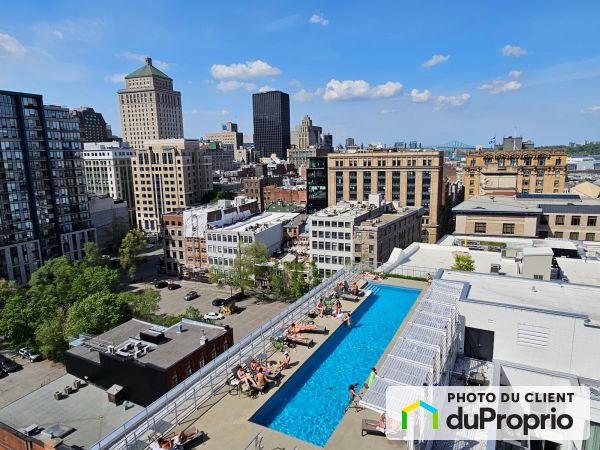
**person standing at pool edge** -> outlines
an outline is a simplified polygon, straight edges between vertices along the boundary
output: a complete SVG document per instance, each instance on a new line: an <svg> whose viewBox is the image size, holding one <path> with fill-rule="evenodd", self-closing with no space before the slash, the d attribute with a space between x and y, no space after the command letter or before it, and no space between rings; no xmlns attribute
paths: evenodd
<svg viewBox="0 0 600 450"><path fill-rule="evenodd" d="M367 388L371 387L371 386L375 379L377 374L377 372L376 368L373 367L369 376L366 382L365 383L364 387Z"/></svg>

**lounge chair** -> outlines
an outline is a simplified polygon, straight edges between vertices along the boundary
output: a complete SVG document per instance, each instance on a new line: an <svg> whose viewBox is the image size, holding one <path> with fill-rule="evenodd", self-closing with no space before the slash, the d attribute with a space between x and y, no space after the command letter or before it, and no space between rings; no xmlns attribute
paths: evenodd
<svg viewBox="0 0 600 450"><path fill-rule="evenodd" d="M379 436L386 436L386 433L378 426L376 421L366 419L362 419L362 429L361 436L370 435L368 434Z"/></svg>
<svg viewBox="0 0 600 450"><path fill-rule="evenodd" d="M197 440L201 439L199 443L203 443L206 438L206 432L198 430L195 426L191 426L184 430L186 437L184 440L179 442L178 444L184 447L192 443L196 443Z"/></svg>
<svg viewBox="0 0 600 450"><path fill-rule="evenodd" d="M271 373L266 373L264 374L267 381L268 382L274 382L277 384L281 377L281 372L272 370L274 371L269 370L270 372ZM243 365L246 369L250 371L254 374L256 372L251 369L251 364L252 360L257 358L249 357L244 360Z"/></svg>
<svg viewBox="0 0 600 450"><path fill-rule="evenodd" d="M308 347L312 346L314 342L312 338L305 338L303 337L286 335L285 338L288 343L291 343L299 345L304 345Z"/></svg>
<svg viewBox="0 0 600 450"><path fill-rule="evenodd" d="M325 334L327 333L327 329L326 326L317 326L314 328L310 328L304 329L301 331L299 332L306 333L321 333Z"/></svg>
<svg viewBox="0 0 600 450"><path fill-rule="evenodd" d="M349 294L344 294L340 297L344 300L356 302L360 300L360 297L355 295Z"/></svg>

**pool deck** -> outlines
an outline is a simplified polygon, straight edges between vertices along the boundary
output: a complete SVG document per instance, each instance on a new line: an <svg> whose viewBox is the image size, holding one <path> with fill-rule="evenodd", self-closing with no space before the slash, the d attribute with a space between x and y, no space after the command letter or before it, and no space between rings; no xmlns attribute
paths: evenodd
<svg viewBox="0 0 600 450"><path fill-rule="evenodd" d="M183 422L182 427L193 425L206 432L209 439L205 442L192 448L243 450L253 437L260 433L263 438L262 445L264 449L311 449L316 450L322 448L271 429L248 421L271 397L279 389L275 387L265 394L254 399L244 396L230 395L224 387L221 394L214 397L214 401L208 402ZM406 448L404 442L388 440L384 437L374 436L361 437L362 418L377 419L379 415L369 410L356 411L349 409L326 445L324 449L347 449L366 450L376 448L387 448L402 449ZM289 350L293 366L284 371L281 384L285 383L298 369L327 339L342 324L340 320L316 317L315 324L327 326L328 334L304 333L303 336L311 337L316 343L310 348L299 346ZM386 279L381 283L395 286L422 289L423 291L415 303L416 304L427 287L427 283L409 280L395 279ZM381 364L384 356L390 349L406 322L406 318L403 323L379 360L377 366ZM361 304L342 300L343 311L353 311ZM277 362L282 356L282 352L277 352L268 359ZM414 306L406 316L410 317L414 311Z"/></svg>

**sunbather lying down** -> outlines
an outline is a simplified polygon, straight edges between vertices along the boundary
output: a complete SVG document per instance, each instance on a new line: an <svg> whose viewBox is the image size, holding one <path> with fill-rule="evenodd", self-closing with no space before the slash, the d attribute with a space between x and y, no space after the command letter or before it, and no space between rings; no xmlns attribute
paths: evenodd
<svg viewBox="0 0 600 450"><path fill-rule="evenodd" d="M292 323L289 329L287 330L291 333L299 333L303 331L310 330L314 330L320 328L315 324L298 324Z"/></svg>

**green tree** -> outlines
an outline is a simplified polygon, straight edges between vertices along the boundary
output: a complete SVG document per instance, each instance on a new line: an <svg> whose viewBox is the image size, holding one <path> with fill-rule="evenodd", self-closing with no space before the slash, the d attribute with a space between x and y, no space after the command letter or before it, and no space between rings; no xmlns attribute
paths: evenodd
<svg viewBox="0 0 600 450"><path fill-rule="evenodd" d="M474 262L471 256L467 254L468 255L455 254L455 260L454 264L451 268L454 270L467 271L474 271Z"/></svg>
<svg viewBox="0 0 600 450"><path fill-rule="evenodd" d="M182 318L186 318L192 320L201 321L203 320L203 316L201 312L196 308L192 306L189 306L181 316L180 319Z"/></svg>
<svg viewBox="0 0 600 450"><path fill-rule="evenodd" d="M77 298L72 298L72 284L78 272L79 266L71 263L65 256L51 259L44 264L32 274L29 285L28 296L35 304L39 311L40 316L46 318L53 316L58 308L62 308L66 310Z"/></svg>
<svg viewBox="0 0 600 450"><path fill-rule="evenodd" d="M119 296L123 301L127 303L131 312L134 317L145 319L149 318L159 310L160 293L153 289L146 288L142 293L124 292L120 293Z"/></svg>
<svg viewBox="0 0 600 450"><path fill-rule="evenodd" d="M16 347L19 346L32 344L34 332L40 317L22 291L16 291L5 299L4 306L0 315L0 334L7 336L11 345Z"/></svg>
<svg viewBox="0 0 600 450"><path fill-rule="evenodd" d="M322 277L319 273L318 267L314 261L310 261L310 271L311 275L310 282L310 287L313 288L319 285L322 281Z"/></svg>
<svg viewBox="0 0 600 450"><path fill-rule="evenodd" d="M285 274L281 272L278 268L270 268L268 278L269 276L269 284L271 292L280 300L286 300L288 296L286 279Z"/></svg>
<svg viewBox="0 0 600 450"><path fill-rule="evenodd" d="M86 267L80 266L78 272L72 282L70 293L71 302L73 303L95 293L102 292L117 292L120 287L119 273L115 269L104 266L96 266Z"/></svg>
<svg viewBox="0 0 600 450"><path fill-rule="evenodd" d="M102 256L97 246L94 242L86 242L83 246L84 257L83 260L84 265L89 266L87 267L100 266L107 264L105 260Z"/></svg>
<svg viewBox="0 0 600 450"><path fill-rule="evenodd" d="M64 320L58 313L57 315L41 322L35 331L35 339L36 345L41 354L46 358L55 361L62 361L64 357L64 353L68 348L68 344L64 332Z"/></svg>
<svg viewBox="0 0 600 450"><path fill-rule="evenodd" d="M303 264L296 262L292 263L285 263L286 269L289 279L289 294L294 300L299 298L307 292L310 288L304 276L304 268Z"/></svg>
<svg viewBox="0 0 600 450"><path fill-rule="evenodd" d="M127 273L130 279L134 280L137 271L138 257L145 249L145 240L143 232L137 228L132 230L123 238L119 251L119 256L121 267L128 272Z"/></svg>
<svg viewBox="0 0 600 450"><path fill-rule="evenodd" d="M0 312L4 307L4 306L10 297L14 295L22 292L21 288L13 281L9 281L5 279L0 279Z"/></svg>
<svg viewBox="0 0 600 450"><path fill-rule="evenodd" d="M65 338L76 336L81 333L96 335L104 332L118 325L131 318L131 312L126 301L116 293L95 293L79 301L72 305L68 312L65 328Z"/></svg>

